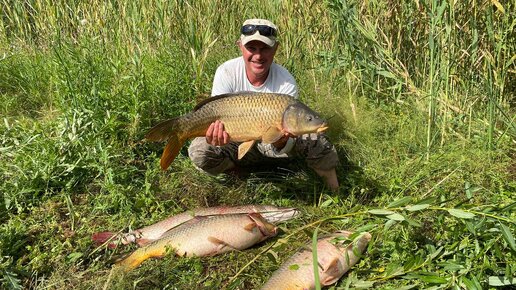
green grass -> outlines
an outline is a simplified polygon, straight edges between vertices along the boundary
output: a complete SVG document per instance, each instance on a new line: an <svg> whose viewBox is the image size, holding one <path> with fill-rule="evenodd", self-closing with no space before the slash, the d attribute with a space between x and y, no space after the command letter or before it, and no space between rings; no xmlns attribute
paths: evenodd
<svg viewBox="0 0 516 290"><path fill-rule="evenodd" d="M374 287L388 289L428 288L483 289L514 282L516 259L516 181L516 113L514 105L515 78L514 3L427 1L423 2L351 1L167 1L160 3L101 1L0 1L0 285L1 289L99 289L202 288L257 289L279 265L302 245L310 242L316 229L319 235L338 229L368 230L374 235L365 257L335 285L335 289ZM198 173L186 156L186 146L167 172L159 170L159 157L164 144L147 143L142 140L149 127L161 120L188 112L209 92L216 66L240 53L234 44L242 20L252 17L268 17L280 27L281 42L277 60L293 73L300 86L302 100L331 120L329 134L341 157L338 173L341 184L340 193L331 193L311 170L254 174L244 180L229 176L211 177ZM256 203L297 207L304 213L300 218L281 225L279 237L245 251L208 258L168 258L149 261L123 278L110 272L112 260L130 250L95 248L90 239L92 233L105 230L124 231L148 225L193 207Z"/></svg>

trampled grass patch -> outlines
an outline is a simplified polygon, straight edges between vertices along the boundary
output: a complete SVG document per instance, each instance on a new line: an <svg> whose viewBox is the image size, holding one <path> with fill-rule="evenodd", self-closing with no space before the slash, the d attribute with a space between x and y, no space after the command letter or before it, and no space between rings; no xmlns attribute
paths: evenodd
<svg viewBox="0 0 516 290"><path fill-rule="evenodd" d="M149 4L108 2L82 3L40 0L30 2L0 1L0 253L0 288L13 289L128 289L195 288L206 289L254 289L260 287L280 264L313 238L314 230L320 235L340 229L371 232L373 237L364 256L334 287L338 288L426 288L483 289L514 285L516 269L516 213L514 87L513 3L432 1L408 3L337 1L316 2L170 1ZM167 172L158 169L162 145L141 140L151 126L161 120L186 113L209 93L215 67L240 53L234 45L241 22L248 17L268 17L280 26L280 50L276 59L293 73L301 88L301 100L330 119L329 136L337 148L341 161L338 172L341 185L339 193L331 193L312 171L300 164L275 170L253 172L244 177L229 175L211 177L198 172L187 158L186 146ZM268 204L299 207L303 215L280 225L280 235L248 250L207 258L167 258L146 261L140 268L124 276L112 272L112 263L135 247L111 249L95 246L90 239L93 232L134 230L197 206Z"/></svg>

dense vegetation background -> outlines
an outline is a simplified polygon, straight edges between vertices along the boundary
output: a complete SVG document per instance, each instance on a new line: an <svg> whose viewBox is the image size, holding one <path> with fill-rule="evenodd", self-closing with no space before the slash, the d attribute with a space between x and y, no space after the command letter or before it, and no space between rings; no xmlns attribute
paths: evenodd
<svg viewBox="0 0 516 290"><path fill-rule="evenodd" d="M334 288L424 288L485 289L516 284L516 200L516 123L515 94L516 26L514 1L357 1L351 0L299 1L158 1L0 0L0 289L36 288L40 289L183 288L257 289L288 256L311 238L317 226L319 234L336 229L367 230L374 235L366 255ZM243 179L230 176L210 177L197 172L183 152L168 171L161 172L158 164L163 144L153 144L142 141L144 134L155 122L185 113L209 93L213 74L219 64L240 54L235 44L242 21L256 16L271 19L280 27L280 47L276 61L289 69L298 80L303 101L332 120L329 133L343 161L337 172L342 183L339 194L329 192L315 174L307 169L255 173ZM303 217L283 224L280 237L247 251L208 258L150 260L126 277L111 276L110 260L128 250L95 248L90 239L92 233L106 230L125 231L150 224L193 207L256 203L300 207Z"/></svg>

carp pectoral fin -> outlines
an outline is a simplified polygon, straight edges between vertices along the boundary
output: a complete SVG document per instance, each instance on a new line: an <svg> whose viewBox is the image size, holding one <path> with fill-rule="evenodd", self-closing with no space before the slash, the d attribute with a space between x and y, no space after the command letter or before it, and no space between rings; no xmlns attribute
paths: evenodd
<svg viewBox="0 0 516 290"><path fill-rule="evenodd" d="M255 227L257 227L257 224L255 222L251 222L253 223L250 223L245 226L244 227L245 230L248 231L252 232Z"/></svg>
<svg viewBox="0 0 516 290"><path fill-rule="evenodd" d="M279 140L283 135L282 131L279 128L271 126L262 134L262 142L265 143L270 144L275 142Z"/></svg>
<svg viewBox="0 0 516 290"><path fill-rule="evenodd" d="M238 250L237 249L223 241L215 237L209 235L208 240L211 242L217 245L217 253L226 247L228 247L234 250Z"/></svg>
<svg viewBox="0 0 516 290"><path fill-rule="evenodd" d="M207 240L215 244L221 245L225 245L227 244L223 241L215 237L211 236L210 236L206 239L209 239Z"/></svg>
<svg viewBox="0 0 516 290"><path fill-rule="evenodd" d="M326 268L322 268L324 274L325 272L327 276L325 280L321 281L321 284L325 286L328 285L335 283L340 277L339 274L339 259L335 256L326 266Z"/></svg>
<svg viewBox="0 0 516 290"><path fill-rule="evenodd" d="M238 159L242 159L245 154L251 149L255 142L255 140L249 140L251 141L247 141L240 144L238 148Z"/></svg>

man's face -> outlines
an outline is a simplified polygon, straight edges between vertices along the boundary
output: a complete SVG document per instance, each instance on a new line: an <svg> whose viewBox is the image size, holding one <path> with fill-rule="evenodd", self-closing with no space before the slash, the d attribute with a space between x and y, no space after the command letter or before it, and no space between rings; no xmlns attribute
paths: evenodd
<svg viewBox="0 0 516 290"><path fill-rule="evenodd" d="M242 52L245 63L247 74L251 74L255 77L266 77L273 61L274 56L277 48L277 43L273 48L260 41L255 40L248 42L245 46L241 44L239 46Z"/></svg>

